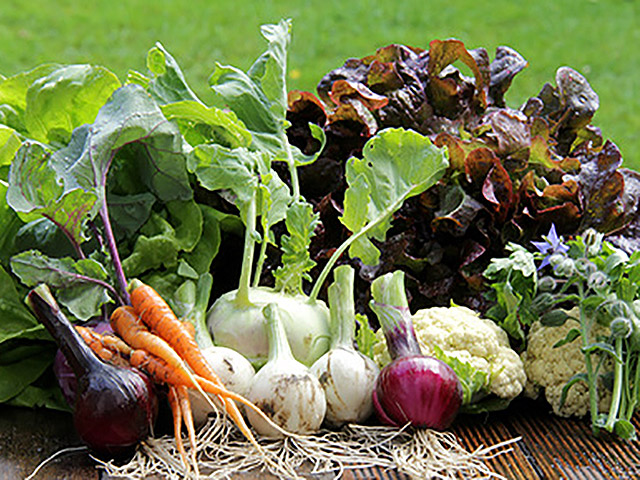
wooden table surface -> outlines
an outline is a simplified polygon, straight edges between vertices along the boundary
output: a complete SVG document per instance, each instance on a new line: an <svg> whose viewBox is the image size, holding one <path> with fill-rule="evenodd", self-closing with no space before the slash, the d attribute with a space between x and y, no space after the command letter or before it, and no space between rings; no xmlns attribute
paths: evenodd
<svg viewBox="0 0 640 480"><path fill-rule="evenodd" d="M586 421L561 419L548 414L547 408L536 402L523 400L514 402L508 411L485 415L459 417L453 431L467 448L474 448L480 445L490 445L519 436L523 439L513 446L513 451L501 455L488 462L494 471L510 479L640 479L640 442L624 442L613 439L600 439L593 436ZM60 412L24 409L2 406L0 410L0 480L23 479L31 473L41 461L62 448L77 446L81 444L73 429L70 415ZM108 480L107 476L96 469L87 453L72 453L61 457L47 464L35 478L42 480ZM395 473L370 470L349 471L344 479L399 479ZM637 417L633 423L640 430L640 424Z"/></svg>

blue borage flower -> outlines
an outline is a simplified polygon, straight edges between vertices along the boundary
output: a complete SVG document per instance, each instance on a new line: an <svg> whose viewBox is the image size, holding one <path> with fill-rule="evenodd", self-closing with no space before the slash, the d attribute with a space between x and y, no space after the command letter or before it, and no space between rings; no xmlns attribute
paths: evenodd
<svg viewBox="0 0 640 480"><path fill-rule="evenodd" d="M561 237L558 236L554 224L552 224L549 233L545 236L543 236L544 242L531 242L538 250L541 253L545 255L538 269L539 270L543 268L550 263L550 257L555 254L566 254L570 247L563 243Z"/></svg>

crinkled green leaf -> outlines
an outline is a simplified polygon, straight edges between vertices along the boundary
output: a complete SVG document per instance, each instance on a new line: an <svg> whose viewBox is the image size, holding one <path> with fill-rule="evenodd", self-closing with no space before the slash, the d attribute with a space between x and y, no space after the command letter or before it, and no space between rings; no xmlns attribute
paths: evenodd
<svg viewBox="0 0 640 480"><path fill-rule="evenodd" d="M177 126L167 120L154 100L139 85L127 85L115 91L108 103L103 106L92 126L76 128L69 146L54 153L53 158L60 177L64 179L65 189L81 188L86 191L94 191L100 200L104 199L107 174L115 155L125 146L136 151L136 164L140 173L140 179L161 201L187 200L193 197L187 174L183 140Z"/></svg>
<svg viewBox="0 0 640 480"><path fill-rule="evenodd" d="M212 261L218 254L222 239L222 230L226 228L225 224L235 224L240 232L243 227L238 217L218 211L206 205L198 204L202 212L203 223L202 234L194 249L182 257L200 274L209 272Z"/></svg>
<svg viewBox="0 0 640 480"><path fill-rule="evenodd" d="M0 180L8 180L8 171L5 171L12 161L15 155L20 147L22 142L16 133L15 130L4 125L0 125Z"/></svg>
<svg viewBox="0 0 640 480"><path fill-rule="evenodd" d="M308 272L315 266L315 262L310 258L309 247L316 228L319 222L319 215L313 211L313 207L308 202L296 201L288 209L286 215L286 223L288 234L283 236L281 240L282 258L282 264L274 273L276 281L276 289L293 294L302 293L302 280L312 280Z"/></svg>
<svg viewBox="0 0 640 480"><path fill-rule="evenodd" d="M196 101L187 100L164 105L160 108L167 119L176 121L186 140L193 146L205 143L215 143L228 148L247 147L251 144L252 136L245 126L232 111L227 111L214 107L208 107Z"/></svg>
<svg viewBox="0 0 640 480"><path fill-rule="evenodd" d="M190 252L196 247L203 233L203 215L201 209L195 201L191 200L186 202L178 201L166 203L167 211L167 218L157 213L153 213L140 231L130 255L123 260L123 267L127 276L132 277L139 276L145 272L159 268L174 268L178 263L178 257L183 252Z"/></svg>
<svg viewBox="0 0 640 480"><path fill-rule="evenodd" d="M78 244L84 241L83 231L87 220L96 215L96 194L92 191L75 188L65 189L57 173L52 153L44 145L37 143L25 142L18 151L9 171L9 189L7 195L7 202L15 211L23 214L23 220L28 221L42 216L52 221L70 238Z"/></svg>
<svg viewBox="0 0 640 480"><path fill-rule="evenodd" d="M58 68L47 75L34 81L28 89L26 98L25 123L31 138L46 143L68 143L74 129L84 124L93 122L99 110L106 102L114 91L120 86L120 82L116 76L104 67L89 65L71 65Z"/></svg>
<svg viewBox="0 0 640 480"><path fill-rule="evenodd" d="M383 242L391 223L393 213L400 208L407 198L420 194L436 183L443 175L448 165L445 151L434 146L428 138L410 130L398 129L388 129L380 132L365 145L362 159L353 157L346 164L346 178L349 186L345 192L344 213L340 220L353 234L360 234L349 249L352 257L358 256L365 264L374 265L378 262L379 252L370 239L372 237Z"/></svg>
<svg viewBox="0 0 640 480"><path fill-rule="evenodd" d="M286 72L287 64L287 51L290 40L291 21L283 20L277 24L262 26L261 33L268 43L266 51L258 58L246 73L235 67L218 65L208 81L215 96L215 102L221 107L229 107L248 128L253 138L252 148L270 153L275 159L301 165L312 162L315 157L306 157L288 143L285 131L288 125L286 118L287 104Z"/></svg>
<svg viewBox="0 0 640 480"><path fill-rule="evenodd" d="M29 88L35 81L48 75L53 71L60 67L58 64L43 64L33 69L2 80L0 82L0 106L5 107L3 108L4 124L19 131L24 131L24 114L27 104L27 92Z"/></svg>
<svg viewBox="0 0 640 480"><path fill-rule="evenodd" d="M492 280L508 278L513 270L521 273L523 277L529 280L528 286L534 288L537 282L537 271L533 254L523 247L517 244L509 243L505 249L510 252L509 257L501 258L494 258L483 274L488 278Z"/></svg>
<svg viewBox="0 0 640 480"><path fill-rule="evenodd" d="M108 206L112 225L116 238L129 237L135 234L148 219L151 213L152 208L156 201L156 197L148 192L138 194L121 196L114 194L108 194Z"/></svg>
<svg viewBox="0 0 640 480"><path fill-rule="evenodd" d="M195 201L191 200L187 201L175 201L166 203L167 210L169 214L171 223L174 227L176 241L180 250L185 251L192 251L200 239L203 227L203 221L202 212Z"/></svg>
<svg viewBox="0 0 640 480"><path fill-rule="evenodd" d="M109 289L107 283L108 275L104 267L98 262L92 259L81 259L76 261L68 257L60 258L50 258L37 251L30 250L11 257L11 267L13 272L25 285L32 287L45 282L51 289L55 290L58 301L67 308L73 315L81 320L86 320L99 314L101 306L112 301L108 293Z"/></svg>

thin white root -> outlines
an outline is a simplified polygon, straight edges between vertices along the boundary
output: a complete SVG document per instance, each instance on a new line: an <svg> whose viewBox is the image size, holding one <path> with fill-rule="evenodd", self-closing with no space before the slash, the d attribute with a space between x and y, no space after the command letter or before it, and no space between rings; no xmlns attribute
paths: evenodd
<svg viewBox="0 0 640 480"><path fill-rule="evenodd" d="M76 447L70 447L64 448L54 453L41 462L28 477L23 480L33 480L37 475L40 471L43 468L49 463L61 456L71 453L76 453L86 451L88 451L88 447L84 446L80 446Z"/></svg>
<svg viewBox="0 0 640 480"><path fill-rule="evenodd" d="M253 449L224 413L217 412L198 433L197 457L201 478L216 480L228 479L244 471L267 472L279 478L301 479L311 474L322 474L338 479L349 469L376 468L400 472L417 479L501 479L505 478L491 470L485 461L511 450L511 446L521 439L515 438L498 444L469 451L460 445L454 433L429 430L398 429L389 427L352 425L345 426L339 431L322 431L315 435L287 437L283 439L261 439L262 454ZM173 438L168 436L157 439L150 438L143 443L132 460L124 465L97 461L109 476L114 478L141 479L153 475L171 480L184 478L185 472ZM265 463L265 453L271 461Z"/></svg>

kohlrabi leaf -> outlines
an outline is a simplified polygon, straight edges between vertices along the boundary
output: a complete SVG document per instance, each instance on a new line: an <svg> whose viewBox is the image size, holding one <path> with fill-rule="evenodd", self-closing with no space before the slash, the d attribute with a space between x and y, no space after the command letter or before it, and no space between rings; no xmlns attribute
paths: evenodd
<svg viewBox="0 0 640 480"><path fill-rule="evenodd" d="M257 215L260 216L263 234L267 242L274 243L274 239L271 230L274 225L287 217L291 196L288 186L282 181L275 171L272 170L268 173L261 176L257 211Z"/></svg>
<svg viewBox="0 0 640 480"><path fill-rule="evenodd" d="M74 316L82 320L86 320L99 314L101 305L112 301L108 293L115 294L115 290L107 283L108 276L106 271L102 265L93 259L83 259L75 261L69 257L61 258L51 258L32 250L23 252L11 258L11 267L14 274L29 288L45 282L51 289L55 290L58 301L69 309Z"/></svg>
<svg viewBox="0 0 640 480"><path fill-rule="evenodd" d="M209 82L218 102L231 108L256 136L259 143L264 143L270 148L275 146L282 147L280 138L267 138L281 133L285 126L287 104L286 75L287 50L290 39L291 21L282 21L276 25L264 25L261 30L263 36L268 42L267 50L258 58L246 74L235 67L218 65Z"/></svg>
<svg viewBox="0 0 640 480"><path fill-rule="evenodd" d="M388 129L380 132L365 145L362 159L352 157L346 165L346 176L348 187L345 193L344 213L340 220L353 234L349 254L353 257L359 257L365 264L376 265L379 259L379 251L371 241L371 237L384 242L394 212L399 209L407 198L420 194L435 184L443 175L448 165L447 157L445 151L434 146L428 138L410 130L398 129Z"/></svg>
<svg viewBox="0 0 640 480"><path fill-rule="evenodd" d="M315 262L310 259L309 248L315 229L319 222L319 215L313 211L313 207L309 203L298 200L291 205L286 214L286 223L288 234L282 236L281 244L282 252L282 264L274 273L276 281L276 289L293 294L303 293L302 288L302 280L312 280L308 272L315 266Z"/></svg>
<svg viewBox="0 0 640 480"><path fill-rule="evenodd" d="M25 124L31 138L46 143L67 144L70 138L72 131L81 125L93 122L99 110L106 102L114 91L120 86L120 82L116 76L104 67L89 65L72 65L59 68L33 82L27 92L26 97Z"/></svg>
<svg viewBox="0 0 640 480"><path fill-rule="evenodd" d="M147 55L147 67L153 76L149 81L147 85L147 89L152 96L159 104L163 105L176 102L187 101L202 103L188 85L182 71L177 62L160 43L156 43L149 51Z"/></svg>
<svg viewBox="0 0 640 480"><path fill-rule="evenodd" d="M9 171L9 187L7 195L7 202L26 222L43 216L56 224L74 244L78 245L84 241L83 232L86 220L95 216L97 198L95 192L78 188L65 189L56 171L51 151L41 144L37 143L25 142L18 151Z"/></svg>
<svg viewBox="0 0 640 480"><path fill-rule="evenodd" d="M137 85L127 85L115 91L110 100L100 110L93 124L75 129L69 146L54 153L53 157L55 165L64 181L66 189L80 188L86 191L93 191L101 201L104 197L108 171L120 149L126 147L135 154L135 163L138 169L140 181L162 201L181 200L189 200L193 195L187 175L183 140L177 126L167 120L156 103L143 88Z"/></svg>
<svg viewBox="0 0 640 480"><path fill-rule="evenodd" d="M262 153L250 151L244 148L229 149L215 145L200 145L193 150L188 158L188 168L190 172L194 173L202 186L210 191L223 190L228 192L228 199L238 207L244 223L246 224L247 212L250 203L255 200L260 180L260 175L269 173L269 163Z"/></svg>
<svg viewBox="0 0 640 480"><path fill-rule="evenodd" d="M288 105L286 80L287 54L291 36L291 20L283 20L277 24L263 25L260 31L268 43L266 51L258 58L246 73L234 67L218 65L208 81L215 95L215 100L219 106L226 106L233 110L250 131L253 137L253 148L268 152L277 160L287 162L290 168L311 163L315 160L317 156L305 156L295 147L289 145L286 134L289 123L286 118ZM311 134L320 139L324 139L324 133L314 127Z"/></svg>
<svg viewBox="0 0 640 480"><path fill-rule="evenodd" d="M176 122L185 138L193 147L205 143L214 143L228 148L247 147L251 144L252 136L243 123L237 117L235 113L214 107L208 107L198 102L186 100L165 105L161 107L163 113L168 119Z"/></svg>

